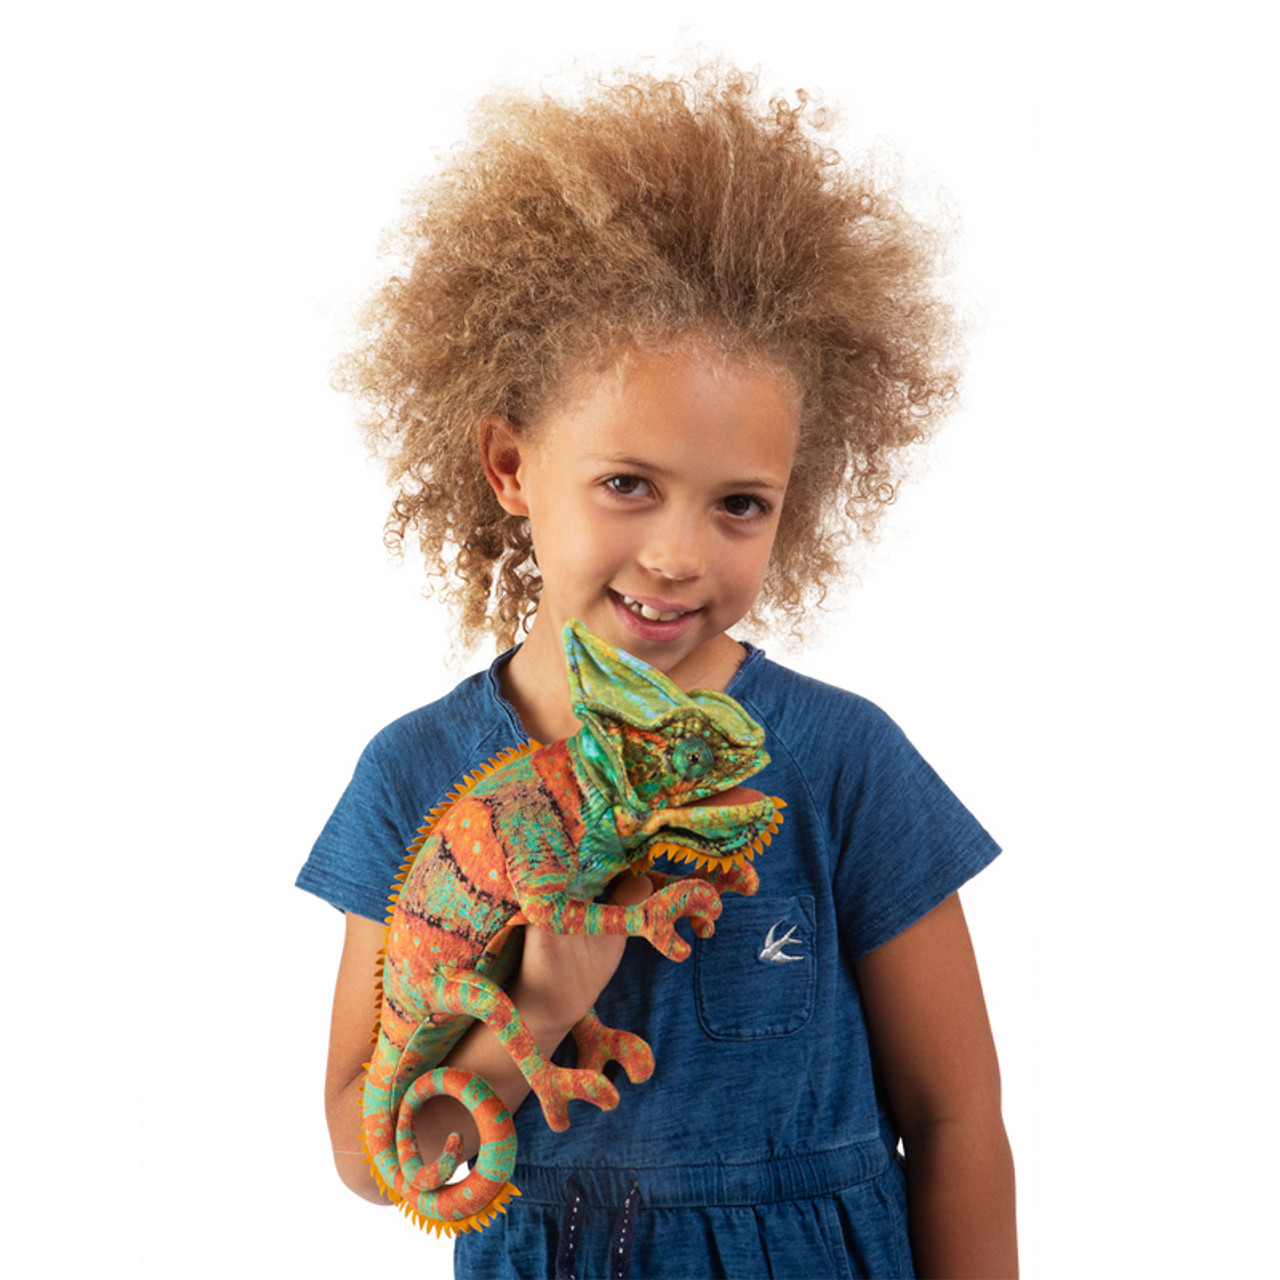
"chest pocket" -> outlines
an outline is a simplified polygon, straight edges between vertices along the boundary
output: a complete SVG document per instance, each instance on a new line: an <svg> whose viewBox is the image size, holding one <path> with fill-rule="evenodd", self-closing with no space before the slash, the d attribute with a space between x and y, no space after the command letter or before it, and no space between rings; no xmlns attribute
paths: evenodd
<svg viewBox="0 0 1280 1280"><path fill-rule="evenodd" d="M714 1039L747 1040L788 1036L800 1030L812 1016L815 996L817 936L814 898L808 895L742 898L725 894L723 912L717 922L714 936L695 945L695 989L698 1017L705 1032Z"/></svg>

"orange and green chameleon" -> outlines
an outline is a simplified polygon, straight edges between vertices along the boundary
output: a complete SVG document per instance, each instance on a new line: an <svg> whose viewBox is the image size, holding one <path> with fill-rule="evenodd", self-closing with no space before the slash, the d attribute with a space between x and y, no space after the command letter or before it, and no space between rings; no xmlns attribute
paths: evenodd
<svg viewBox="0 0 1280 1280"><path fill-rule="evenodd" d="M701 938L713 933L723 890L754 894L759 880L749 861L779 827L783 802L740 785L768 762L763 731L727 694L708 691L683 692L659 672L571 622L563 636L573 708L582 728L563 742L508 750L472 775L427 817L396 882L380 966L380 1015L363 1094L364 1143L378 1187L420 1224L448 1234L482 1228L519 1192L507 1181L515 1162L515 1124L501 1100L478 1075L439 1066L475 1019L488 1023L523 1072L553 1131L565 1130L574 1098L611 1110L619 1095L602 1068L616 1060L634 1084L648 1079L654 1068L653 1052L639 1035L606 1027L591 1011L574 1029L579 1065L568 1069L545 1060L504 989L518 965L522 925L531 924L553 933L622 934L643 937L671 960L683 960L691 950L674 926L684 916ZM413 1116L424 1100L444 1094L466 1104L482 1135L480 1151L466 1179L450 1184L463 1148L455 1133L437 1160L423 1162L414 1139ZM641 905L623 906L594 901L622 872L647 872L657 857L695 864L693 875L653 877L656 891Z"/></svg>

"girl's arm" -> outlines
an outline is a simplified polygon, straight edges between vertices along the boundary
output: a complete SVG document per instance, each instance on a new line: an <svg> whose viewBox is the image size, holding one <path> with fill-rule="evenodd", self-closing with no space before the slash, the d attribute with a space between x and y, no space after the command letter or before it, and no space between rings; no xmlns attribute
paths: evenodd
<svg viewBox="0 0 1280 1280"><path fill-rule="evenodd" d="M1013 1161L1001 1114L999 1068L974 954L958 896L952 896L901 934L857 962L856 968L868 1029L891 1109L902 1134L906 1160L912 1247L918 1276L984 1279L1017 1277L1017 1265Z"/></svg>
<svg viewBox="0 0 1280 1280"><path fill-rule="evenodd" d="M377 1014L376 984L377 954L384 941L384 925L347 912L345 941L335 990L325 1088L326 1112L336 1167L344 1185L374 1203L384 1203L365 1161L362 1142L362 1101L365 1066L373 1050L370 1039ZM548 1057L593 1005L622 959L625 936L554 936L528 926L520 972L509 992L544 1056ZM494 1088L512 1114L529 1093L529 1085L497 1038L485 1025L477 1023L448 1056L446 1064L479 1074ZM442 1149L451 1131L463 1135L465 1158L475 1155L479 1136L466 1109L452 1098L431 1099L419 1110L416 1131L421 1156L429 1163ZM634 905L646 899L653 889L645 877L624 880L609 900L620 905Z"/></svg>

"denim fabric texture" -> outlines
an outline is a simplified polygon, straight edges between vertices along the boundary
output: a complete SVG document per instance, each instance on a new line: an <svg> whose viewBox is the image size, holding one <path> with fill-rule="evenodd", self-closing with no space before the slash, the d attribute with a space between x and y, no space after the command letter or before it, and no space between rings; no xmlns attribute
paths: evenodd
<svg viewBox="0 0 1280 1280"><path fill-rule="evenodd" d="M787 800L786 821L756 863L762 886L754 899L727 895L714 937L697 941L684 921L679 927L695 954L677 965L635 939L596 1008L605 1023L637 1032L651 1042L657 1063L653 1079L637 1087L615 1076L622 1100L613 1113L575 1104L569 1131L553 1134L532 1098L516 1113L520 1157L512 1179L522 1194L494 1224L455 1243L455 1273L461 1277L553 1277L571 1184L582 1202L572 1266L578 1277L609 1276L609 1249L629 1194L636 1192L629 1274L639 1277L892 1277L913 1275L907 1234L905 1184L888 1119L880 1109L852 963L930 911L996 856L999 848L885 714L865 699L791 672L752 648L727 690L765 727L771 763L751 784ZM502 658L439 701L398 720L373 739L297 882L342 910L382 919L389 886L422 815L472 768L525 736L497 684ZM556 1060L573 1063L570 1041Z"/></svg>

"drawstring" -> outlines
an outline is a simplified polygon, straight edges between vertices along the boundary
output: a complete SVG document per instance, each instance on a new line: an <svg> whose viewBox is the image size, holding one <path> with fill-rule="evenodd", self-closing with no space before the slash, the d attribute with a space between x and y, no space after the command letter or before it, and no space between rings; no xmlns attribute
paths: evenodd
<svg viewBox="0 0 1280 1280"><path fill-rule="evenodd" d="M638 1185L634 1180L615 1222L613 1235L610 1244L609 1280L629 1280L631 1258L638 1210L641 1200Z"/></svg>
<svg viewBox="0 0 1280 1280"><path fill-rule="evenodd" d="M585 1219L586 1199L580 1187L571 1176L565 1183L565 1202L555 1262L555 1280L578 1280L574 1262ZM609 1280L629 1280L631 1259L638 1212L642 1202L638 1185L634 1180L615 1221L609 1248Z"/></svg>
<svg viewBox="0 0 1280 1280"><path fill-rule="evenodd" d="M565 1202L555 1263L555 1280L579 1280L573 1267L573 1263L585 1214L585 1198L578 1184L570 1177L565 1183Z"/></svg>

